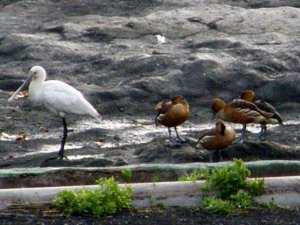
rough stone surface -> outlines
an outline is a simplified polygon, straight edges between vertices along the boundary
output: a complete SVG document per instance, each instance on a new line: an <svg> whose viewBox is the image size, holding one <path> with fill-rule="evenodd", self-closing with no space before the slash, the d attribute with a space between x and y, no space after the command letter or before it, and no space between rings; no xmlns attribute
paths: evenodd
<svg viewBox="0 0 300 225"><path fill-rule="evenodd" d="M0 142L0 167L59 166L99 166L122 165L134 163L170 163L199 162L208 160L208 152L195 150L193 142L203 128L201 124L207 124L207 128L213 126L210 116L210 105L213 97L223 97L227 102L237 97L242 90L252 88L260 98L273 104L284 117L285 126L273 126L268 131L267 141L263 143L255 141L255 134L250 134L250 141L240 145L234 145L223 152L226 161L238 156L245 160L268 159L299 159L299 150L298 115L300 100L299 72L300 52L299 44L300 36L300 4L298 0L251 1L189 0L140 1L130 0L111 1L81 0L23 0L6 0L0 2L0 127L2 134ZM91 119L72 116L67 118L74 131L68 138L66 156L90 155L90 158L71 160L62 163L46 160L51 156L55 156L60 142L61 128L61 121L41 107L35 107L26 99L19 99L8 105L7 100L27 76L29 68L35 65L41 65L48 71L48 79L58 79L66 82L79 89L103 116L103 123L97 123ZM169 98L176 94L183 94L190 103L191 112L190 121L178 129L189 142L178 149L171 149L163 144L168 132L163 128L157 128L152 124L155 113L153 109L154 104L162 99ZM158 44L157 34L166 37L166 43ZM27 135L25 140L15 141L22 132Z"/></svg>

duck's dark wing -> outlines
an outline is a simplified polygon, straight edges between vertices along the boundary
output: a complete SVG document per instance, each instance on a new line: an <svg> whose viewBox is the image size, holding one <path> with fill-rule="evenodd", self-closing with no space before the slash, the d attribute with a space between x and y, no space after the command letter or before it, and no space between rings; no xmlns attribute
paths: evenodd
<svg viewBox="0 0 300 225"><path fill-rule="evenodd" d="M274 114L273 115L272 118L276 119L281 125L283 121L281 116L275 108L270 104L264 101L258 100L254 102L257 107L263 111L270 113Z"/></svg>
<svg viewBox="0 0 300 225"><path fill-rule="evenodd" d="M259 114L263 115L263 116L268 118L273 116L273 113L267 112L262 110L257 106L253 103L243 100L236 100L232 102L227 104L229 106L233 108L237 111L251 117L253 116L254 117L258 116Z"/></svg>

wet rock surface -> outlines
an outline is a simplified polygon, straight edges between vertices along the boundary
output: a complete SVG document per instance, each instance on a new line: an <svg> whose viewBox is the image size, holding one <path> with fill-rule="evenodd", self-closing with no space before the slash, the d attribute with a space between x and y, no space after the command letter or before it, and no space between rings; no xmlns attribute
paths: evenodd
<svg viewBox="0 0 300 225"><path fill-rule="evenodd" d="M221 97L228 101L238 97L240 90L253 89L260 98L273 104L284 118L284 126L270 126L266 142L255 141L259 126L250 126L249 140L242 144L236 144L223 151L225 161L237 157L247 161L262 159L299 159L298 111L300 90L299 85L299 21L300 13L298 1L208 1L201 0L179 1L174 0L160 1L82 1L78 0L70 1L6 1L0 2L0 105L1 109L0 122L1 135L0 146L0 168L55 166L68 166L101 167L143 163L172 163L205 162L209 161L209 152L195 150L194 145L201 130L214 126L210 113L210 105L213 97ZM35 65L41 65L48 71L48 79L62 80L79 89L103 116L103 121L99 123L91 119L72 115L67 118L72 131L67 141L66 159L62 162L48 159L57 155L62 131L60 118L49 113L42 107L34 107L27 98L19 99L8 105L7 100L27 76L29 68ZM160 100L167 99L176 94L183 94L190 103L191 113L190 120L178 129L187 142L179 148L172 149L166 145L167 129L154 126L155 113L152 107ZM160 43L157 38L158 34L166 38L165 43ZM238 133L241 127L235 125Z"/></svg>

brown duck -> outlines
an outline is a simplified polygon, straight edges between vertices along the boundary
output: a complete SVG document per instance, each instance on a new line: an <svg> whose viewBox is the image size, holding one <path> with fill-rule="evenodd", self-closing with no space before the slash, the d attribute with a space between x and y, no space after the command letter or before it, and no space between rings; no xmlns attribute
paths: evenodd
<svg viewBox="0 0 300 225"><path fill-rule="evenodd" d="M172 98L171 101L162 101L157 104L156 103L155 110L157 111L157 115L155 119L155 124L158 125L160 124L165 126L168 128L169 136L169 145L172 147L177 145L181 145L184 141L179 135L176 127L180 125L186 121L189 117L189 105L185 98L183 96L179 95ZM171 128L173 127L176 133L176 139L172 139L171 132Z"/></svg>
<svg viewBox="0 0 300 225"><path fill-rule="evenodd" d="M232 144L232 143L235 139L236 135L234 130L230 127L226 127L224 123L222 121L218 121L216 124L215 128L208 131L206 131L202 132L199 138L197 143L196 148L200 148L201 147L205 149L210 151L210 162L213 162L213 154L215 150L218 154L221 161L223 159L220 150L224 149Z"/></svg>
<svg viewBox="0 0 300 225"><path fill-rule="evenodd" d="M270 104L264 101L260 100L256 100L256 98L255 93L251 90L246 90L242 92L241 91L240 98L243 100L254 103L259 109L268 113L272 113L273 114L272 116L267 118L267 122L265 124L261 124L260 140L265 140L266 132L267 128L266 124L278 124L283 125L283 121L281 116L274 107Z"/></svg>
<svg viewBox="0 0 300 225"><path fill-rule="evenodd" d="M246 125L250 123L266 124L269 118L273 116L273 113L269 113L261 110L254 104L250 102L242 100L235 100L227 104L221 99L217 98L213 100L212 107L213 112L220 118L225 121L242 124L243 125L242 134L238 141L242 142L246 134Z"/></svg>

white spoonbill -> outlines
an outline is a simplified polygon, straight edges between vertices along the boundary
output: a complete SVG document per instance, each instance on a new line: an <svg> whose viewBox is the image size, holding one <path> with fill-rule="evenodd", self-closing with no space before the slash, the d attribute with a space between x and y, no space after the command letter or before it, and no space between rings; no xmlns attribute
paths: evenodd
<svg viewBox="0 0 300 225"><path fill-rule="evenodd" d="M71 86L61 81L57 80L46 80L46 72L44 68L40 66L35 66L30 69L29 73L30 75L11 97L7 100L9 102L13 101L18 93L30 82L29 89L29 98L32 103L36 105L43 105L51 112L61 117L63 125L63 135L60 149L58 153L59 159L63 159L64 155L64 147L66 140L68 132L67 125L65 117L67 113L82 115L87 115L100 120L101 118L100 114L97 111L84 97L80 92Z"/></svg>

